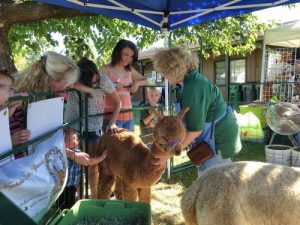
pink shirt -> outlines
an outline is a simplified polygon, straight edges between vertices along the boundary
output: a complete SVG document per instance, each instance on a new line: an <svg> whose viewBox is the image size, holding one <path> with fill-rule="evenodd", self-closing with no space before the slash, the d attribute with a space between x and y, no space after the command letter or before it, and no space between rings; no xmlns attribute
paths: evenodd
<svg viewBox="0 0 300 225"><path fill-rule="evenodd" d="M126 76L125 76L121 78L117 73L112 73L114 72L110 70L110 66L107 67L108 73L108 75L112 82L121 84L124 86L126 86L132 83L131 71L126 72ZM116 89L119 96L122 103L122 107L121 110L130 109L132 109L132 106L130 92L128 88L124 88L120 89ZM114 110L115 104L113 100L108 96L107 96L105 100L105 105L104 112L111 112ZM126 113L120 113L118 116L117 120L129 120L133 118L132 112L128 112ZM111 114L107 115L103 115L105 119L109 119L111 118Z"/></svg>

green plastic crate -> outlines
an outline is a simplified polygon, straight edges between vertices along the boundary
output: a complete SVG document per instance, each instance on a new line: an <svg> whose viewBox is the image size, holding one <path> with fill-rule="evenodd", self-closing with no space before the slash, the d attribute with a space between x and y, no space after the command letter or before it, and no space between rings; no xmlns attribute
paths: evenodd
<svg viewBox="0 0 300 225"><path fill-rule="evenodd" d="M116 218L119 220L123 221L128 224L151 225L151 209L149 204L143 203L134 202L117 200L91 200L87 199L78 201L70 210L63 210L49 225L76 225L77 222L85 218L94 219L109 219ZM136 221L140 221L137 224Z"/></svg>

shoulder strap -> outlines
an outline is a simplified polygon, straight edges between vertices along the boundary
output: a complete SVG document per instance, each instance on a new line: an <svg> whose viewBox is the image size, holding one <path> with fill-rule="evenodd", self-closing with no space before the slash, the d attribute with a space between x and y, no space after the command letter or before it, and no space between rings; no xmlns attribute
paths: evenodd
<svg viewBox="0 0 300 225"><path fill-rule="evenodd" d="M212 127L210 136L210 140L212 140L214 132L215 124L216 112L217 96L217 88L215 84L213 84L214 94L215 92L216 97L213 104L213 109L214 113L213 114ZM216 149L215 148L216 154L218 154L218 150Z"/></svg>

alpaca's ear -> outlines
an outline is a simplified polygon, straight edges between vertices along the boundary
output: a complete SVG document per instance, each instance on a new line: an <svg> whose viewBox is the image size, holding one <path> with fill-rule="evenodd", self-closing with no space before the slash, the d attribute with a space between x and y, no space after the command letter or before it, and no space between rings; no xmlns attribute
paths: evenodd
<svg viewBox="0 0 300 225"><path fill-rule="evenodd" d="M184 107L177 115L177 116L181 121L183 119L184 115L188 112L190 108L188 107Z"/></svg>

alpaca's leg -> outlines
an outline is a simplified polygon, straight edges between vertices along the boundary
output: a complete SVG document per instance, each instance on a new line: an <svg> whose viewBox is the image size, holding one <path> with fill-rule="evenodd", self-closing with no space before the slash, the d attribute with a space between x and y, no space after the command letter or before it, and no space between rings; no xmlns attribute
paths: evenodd
<svg viewBox="0 0 300 225"><path fill-rule="evenodd" d="M112 188L115 182L115 178L107 169L102 166L99 166L99 173L98 190L98 199L109 199L110 195L112 191Z"/></svg>
<svg viewBox="0 0 300 225"><path fill-rule="evenodd" d="M123 192L122 182L120 178L116 178L116 181L115 188L114 192L116 199L123 200L123 195L122 190Z"/></svg>
<svg viewBox="0 0 300 225"><path fill-rule="evenodd" d="M139 202L143 202L148 203L150 204L151 200L151 188L139 188L138 190Z"/></svg>
<svg viewBox="0 0 300 225"><path fill-rule="evenodd" d="M138 190L137 188L133 188L130 186L123 182L122 183L123 199L123 200L136 201L137 201L138 195Z"/></svg>

